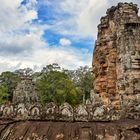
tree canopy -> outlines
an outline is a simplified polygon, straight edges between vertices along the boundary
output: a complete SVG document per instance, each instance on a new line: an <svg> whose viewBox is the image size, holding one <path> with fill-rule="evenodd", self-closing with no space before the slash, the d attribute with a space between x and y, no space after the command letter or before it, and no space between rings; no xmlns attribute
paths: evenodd
<svg viewBox="0 0 140 140"><path fill-rule="evenodd" d="M16 73L8 71L1 73L0 78L0 84L1 86L6 88L7 89L8 97L9 101L12 101L13 92L15 88L16 87L18 82L20 82L21 79L20 78Z"/></svg>
<svg viewBox="0 0 140 140"><path fill-rule="evenodd" d="M67 102L73 105L79 104L80 100L78 100L78 88L77 90L74 84L70 79L67 74L63 73L65 72L53 71L48 72L50 73L43 74L43 76L37 81L37 85L38 89L40 92L41 101L44 103L49 102L55 102L59 104L61 104L65 102Z"/></svg>
<svg viewBox="0 0 140 140"><path fill-rule="evenodd" d="M91 68L87 67L88 66L82 67L77 68L79 69L73 70L67 70L63 68L61 68L58 64L54 63L55 64L50 64L45 66L40 72L34 72L32 69L28 68L16 70L15 72L11 72L9 71L1 73L0 78L0 104L5 102L6 101L12 101L13 92L15 89L17 85L17 83L21 81L21 77L26 76L24 77L32 76L34 82L38 90L41 103L45 104L46 103L50 102L54 102L58 104L63 104L61 103L67 102L72 105L76 105L80 103L85 103L85 102L90 96L90 92L92 88L93 80L92 82L93 77L92 75Z"/></svg>
<svg viewBox="0 0 140 140"><path fill-rule="evenodd" d="M9 96L8 92L8 88L5 86L0 85L0 104L2 104L8 101Z"/></svg>

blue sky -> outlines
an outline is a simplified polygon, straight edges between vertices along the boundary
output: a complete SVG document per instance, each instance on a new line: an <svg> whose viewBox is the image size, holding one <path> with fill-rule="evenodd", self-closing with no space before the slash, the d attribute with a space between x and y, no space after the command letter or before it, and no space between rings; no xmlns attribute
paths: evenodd
<svg viewBox="0 0 140 140"><path fill-rule="evenodd" d="M107 9L121 1L117 0L113 1L107 0L0 0L0 64L0 72L9 70L13 71L20 68L30 67L36 71L40 70L45 65L53 63L57 63L61 66L68 69L75 69L80 66L84 66L86 65L91 66L92 62L92 56L94 45L96 39L97 33L97 26L99 23L101 16L104 16ZM140 2L137 0L129 0L126 2L133 2L139 5ZM125 2L124 0L121 2Z"/></svg>

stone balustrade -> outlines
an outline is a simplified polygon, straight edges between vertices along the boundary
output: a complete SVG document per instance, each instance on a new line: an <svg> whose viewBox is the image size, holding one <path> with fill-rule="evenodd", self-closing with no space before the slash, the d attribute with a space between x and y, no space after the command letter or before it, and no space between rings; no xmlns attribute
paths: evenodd
<svg viewBox="0 0 140 140"><path fill-rule="evenodd" d="M25 104L23 103L15 105L13 104L5 104L0 106L0 119L11 120L38 120L57 121L69 121L67 122L80 121L86 122L95 121L107 121L114 120L127 119L125 118L132 119L140 119L140 113L139 115L140 110L140 106L138 102L129 102L122 105L122 109L120 111L116 111L111 105L109 106L105 106L102 104L98 105L98 106L94 104L84 104L86 105L81 104L75 107L73 107L67 103L65 103L59 106L52 102L50 103L49 103L44 106L38 103L36 104Z"/></svg>

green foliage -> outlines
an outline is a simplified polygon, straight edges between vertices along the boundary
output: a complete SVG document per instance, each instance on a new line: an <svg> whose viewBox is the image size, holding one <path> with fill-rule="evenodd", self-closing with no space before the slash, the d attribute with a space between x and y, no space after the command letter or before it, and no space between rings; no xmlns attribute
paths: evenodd
<svg viewBox="0 0 140 140"><path fill-rule="evenodd" d="M50 71L48 72L43 74L41 78L37 80L37 83L36 83L41 96L40 96L42 103L52 102L56 102L57 104L61 104L65 102L67 102L71 104L71 105L75 105L79 103L80 102L78 96L78 91L74 85L73 83L68 76L68 75L63 72L57 71Z"/></svg>
<svg viewBox="0 0 140 140"><path fill-rule="evenodd" d="M61 68L57 63L53 63L53 64L46 65L45 68L44 66L41 72L43 73L47 73L51 71L57 71L61 70Z"/></svg>
<svg viewBox="0 0 140 140"><path fill-rule="evenodd" d="M8 101L9 94L8 93L8 88L4 86L0 86L0 104L2 104Z"/></svg>
<svg viewBox="0 0 140 140"><path fill-rule="evenodd" d="M27 76L32 76L34 72L31 68L25 68L23 69L19 69L15 71L15 75L16 74L21 77L24 76L29 77Z"/></svg>
<svg viewBox="0 0 140 140"><path fill-rule="evenodd" d="M80 98L81 96L84 104L85 102L85 100L90 98L90 93L93 87L93 76L91 68L90 68L87 66L83 67L81 67L76 70L71 71L67 70L67 72L65 69L65 71L73 81L76 87L78 88L80 92L79 94L81 95Z"/></svg>
<svg viewBox="0 0 140 140"><path fill-rule="evenodd" d="M20 77L16 74L12 72L6 71L8 72L5 72L1 73L0 78L0 85L6 87L8 91L9 97L10 102L12 99L13 92L17 84L20 80Z"/></svg>
<svg viewBox="0 0 140 140"><path fill-rule="evenodd" d="M9 71L1 73L0 78L0 94L1 98L0 99L0 103L4 102L7 100L12 101L13 92L17 85L17 83L21 81L20 77L25 76L25 77L32 76L33 80L36 84L37 87L40 94L40 99L42 103L55 102L58 104L63 104L61 103L67 102L71 104L72 105L76 105L82 102L85 103L86 99L90 99L90 92L92 88L93 80L93 76L90 68L86 66L84 67L79 67L78 69L74 70L68 70L61 68L58 64L54 63L52 64L46 65L42 70L41 72L34 72L32 69L28 68L16 70L15 72L11 72Z"/></svg>

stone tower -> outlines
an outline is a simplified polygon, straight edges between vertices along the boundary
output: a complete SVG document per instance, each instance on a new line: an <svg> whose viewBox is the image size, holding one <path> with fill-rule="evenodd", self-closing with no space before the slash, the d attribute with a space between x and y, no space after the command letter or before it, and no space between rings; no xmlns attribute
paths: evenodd
<svg viewBox="0 0 140 140"><path fill-rule="evenodd" d="M135 100L140 94L140 17L138 17L138 8L136 4L130 3L119 3L115 8L114 6L107 10L106 16L101 18L101 22L98 26L98 35L93 56L93 69L95 82L94 83L94 89L95 93L99 94L103 102L107 105L111 104L118 109L119 109L122 102L127 99Z"/></svg>
<svg viewBox="0 0 140 140"><path fill-rule="evenodd" d="M23 77L20 83L19 82L13 94L13 102L14 104L23 103L35 103L39 102L37 90L36 92L36 88L32 81L32 78L30 77Z"/></svg>

